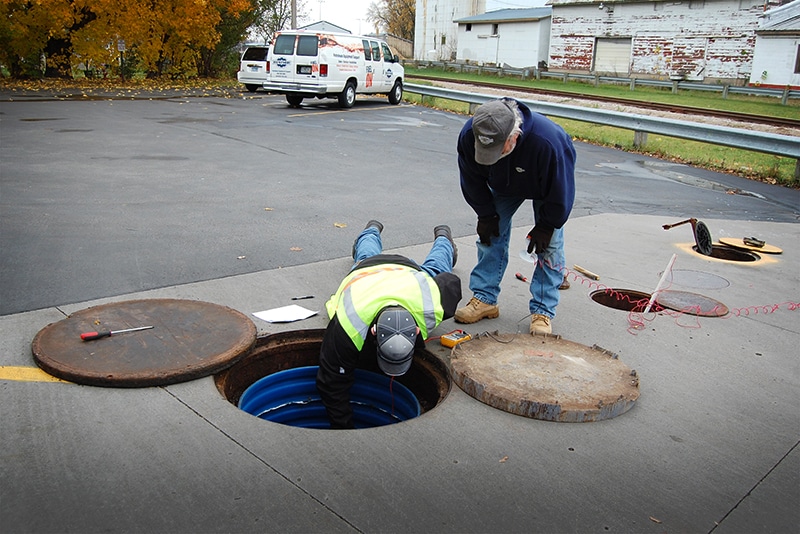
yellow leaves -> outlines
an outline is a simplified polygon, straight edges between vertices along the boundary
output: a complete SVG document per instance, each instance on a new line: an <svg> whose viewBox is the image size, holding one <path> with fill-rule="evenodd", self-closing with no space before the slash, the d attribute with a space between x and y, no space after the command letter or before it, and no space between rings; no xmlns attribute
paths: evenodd
<svg viewBox="0 0 800 534"><path fill-rule="evenodd" d="M123 3L116 0L38 0L34 2L12 2L0 1L0 35L5 35L7 45L0 49L0 63L14 63L44 49L50 38L63 38L69 40L74 54L72 64L96 65L112 64L119 59L118 42L124 40L128 51L133 51L149 70L157 70L161 63L168 61L173 64L194 62L197 50L214 47L221 37L218 30L222 13L235 15L252 8L247 0L127 0Z"/></svg>

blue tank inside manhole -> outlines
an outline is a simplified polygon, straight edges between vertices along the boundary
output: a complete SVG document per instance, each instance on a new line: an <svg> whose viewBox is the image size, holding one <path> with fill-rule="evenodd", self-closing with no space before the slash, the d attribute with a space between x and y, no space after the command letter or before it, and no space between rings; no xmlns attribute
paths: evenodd
<svg viewBox="0 0 800 534"><path fill-rule="evenodd" d="M262 378L251 385L242 395L238 404L239 408L252 415L272 422L306 428L330 428L325 408L316 387L315 382L318 366L305 366L281 371ZM412 419L420 415L420 403L409 389L390 377L361 369L355 371L355 381L350 393L356 429L382 426Z"/></svg>
<svg viewBox="0 0 800 534"><path fill-rule="evenodd" d="M229 368L215 375L214 379L217 389L230 403L255 416L276 423L297 427L328 429L329 425L325 411L316 389L315 379L324 329L279 332L258 338L252 351ZM432 352L422 350L415 353L412 365L406 374L393 380L375 369L357 369L356 383L351 392L356 429L376 427L411 420L433 409L444 400L449 393L452 381L446 365Z"/></svg>

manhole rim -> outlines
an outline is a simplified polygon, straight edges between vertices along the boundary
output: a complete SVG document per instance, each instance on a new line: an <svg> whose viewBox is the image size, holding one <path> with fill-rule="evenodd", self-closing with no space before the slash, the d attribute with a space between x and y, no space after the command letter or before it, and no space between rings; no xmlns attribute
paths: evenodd
<svg viewBox="0 0 800 534"><path fill-rule="evenodd" d="M306 365L318 365L318 350L326 329L299 329L272 333L258 337L252 350L233 365L213 375L214 386L224 402L239 412L248 416L268 423L305 430L324 430L283 424L259 418L237 407L241 396L246 389L260 379L280 371ZM421 411L419 416L387 426L403 423L408 423L425 415L445 402L453 389L453 378L446 363L431 351L426 349L415 354L411 370L397 380L414 393L421 405ZM258 361L270 358L268 351L288 347L293 347L297 344L302 345L315 345L316 349L312 360L303 360L308 363L288 365L281 369L271 371L251 380L245 379L246 385L236 386L232 384L234 374L244 366L253 365L253 357ZM404 382L412 375L412 371L429 377L428 390L435 390L435 395L428 395L427 399L421 398L417 388ZM368 430L381 427L366 427L357 430ZM435 396L435 402L429 399Z"/></svg>
<svg viewBox="0 0 800 534"><path fill-rule="evenodd" d="M595 303L610 309L627 312L643 312L646 307L645 301L649 302L653 294L642 291L629 289L615 288L604 288L594 290L589 293L589 298ZM626 301L632 306L626 306L622 307L614 306L598 301L596 297L599 297L604 295L610 298L616 298L613 293L618 293L624 295L626 299L616 299L617 302L624 303ZM650 311L657 312L662 311L664 307L658 306L654 303ZM641 297L639 300L633 301L627 299L631 296Z"/></svg>
<svg viewBox="0 0 800 534"><path fill-rule="evenodd" d="M711 258L716 260L738 264L751 264L759 262L763 259L760 255L753 251L739 249L735 247L726 245L719 243L714 243L712 246L712 252L708 255L702 254L698 249L697 245L693 245L691 249L693 253L704 258ZM715 256L714 252L718 253L722 251L751 259L742 259L740 260Z"/></svg>

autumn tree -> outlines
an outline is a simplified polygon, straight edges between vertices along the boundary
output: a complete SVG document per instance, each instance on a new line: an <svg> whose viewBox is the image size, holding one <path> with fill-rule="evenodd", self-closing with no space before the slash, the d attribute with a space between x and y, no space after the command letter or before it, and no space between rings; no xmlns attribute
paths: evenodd
<svg viewBox="0 0 800 534"><path fill-rule="evenodd" d="M119 56L118 47L124 41L127 55L136 57L150 77L166 74L177 75L203 71L205 65L213 65L215 48L224 40L223 47L230 47L244 37L246 28L252 23L246 13L253 10L253 0L125 0L0 0L0 61L15 75L36 72L43 56L46 67L44 71L47 76L71 76L72 70L78 64L115 64Z"/></svg>
<svg viewBox="0 0 800 534"><path fill-rule="evenodd" d="M0 59L16 75L32 74L41 70L40 60L43 55L46 59L45 71L48 75L62 77L71 75L72 36L85 28L96 19L96 14L86 1L76 0L42 0L34 2L23 0L2 0L0 4Z"/></svg>
<svg viewBox="0 0 800 534"><path fill-rule="evenodd" d="M220 10L220 20L217 26L217 32L220 38L214 46L204 46L199 49L196 55L196 68L198 75L206 77L213 77L225 72L238 70L239 51L237 46L245 39L248 29L256 21L256 5L259 0L248 0L248 9L239 11L230 11L223 6Z"/></svg>
<svg viewBox="0 0 800 534"><path fill-rule="evenodd" d="M251 28L251 33L257 36L266 43L270 42L275 33L290 26L292 15L292 0L255 0L257 7L257 16L255 21ZM306 2L303 0L295 0L297 14L296 18L300 20L306 17Z"/></svg>
<svg viewBox="0 0 800 534"><path fill-rule="evenodd" d="M380 30L413 41L414 37L415 12L416 6L416 0L379 0L376 2L372 2L369 7L367 13L367 20L374 24Z"/></svg>

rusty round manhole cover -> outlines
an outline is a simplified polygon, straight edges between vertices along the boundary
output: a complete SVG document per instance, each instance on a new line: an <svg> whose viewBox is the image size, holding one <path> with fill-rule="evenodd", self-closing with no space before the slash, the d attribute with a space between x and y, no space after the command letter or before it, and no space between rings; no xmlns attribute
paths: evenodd
<svg viewBox="0 0 800 534"><path fill-rule="evenodd" d="M587 422L613 418L631 409L639 396L639 380L637 374L612 354L599 348L589 347L553 336L533 336L526 334L491 334L457 345L451 353L450 366L454 381L469 395L486 404L511 413L537 419L562 422Z"/></svg>
<svg viewBox="0 0 800 534"><path fill-rule="evenodd" d="M676 311L692 315L707 317L723 317L729 313L728 307L724 304L712 298L699 294L690 292L674 290L662 290L656 295L655 302L661 306Z"/></svg>
<svg viewBox="0 0 800 534"><path fill-rule="evenodd" d="M202 377L227 368L249 352L256 342L256 327L246 315L227 307L202 301L170 299L149 299L118 302L84 309L44 328L36 335L32 343L32 353L38 366L54 376L81 384L116 387L141 387L165 385ZM119 334L88 341L81 340L81 333L106 330L117 331L141 326L153 326L152 329Z"/></svg>

